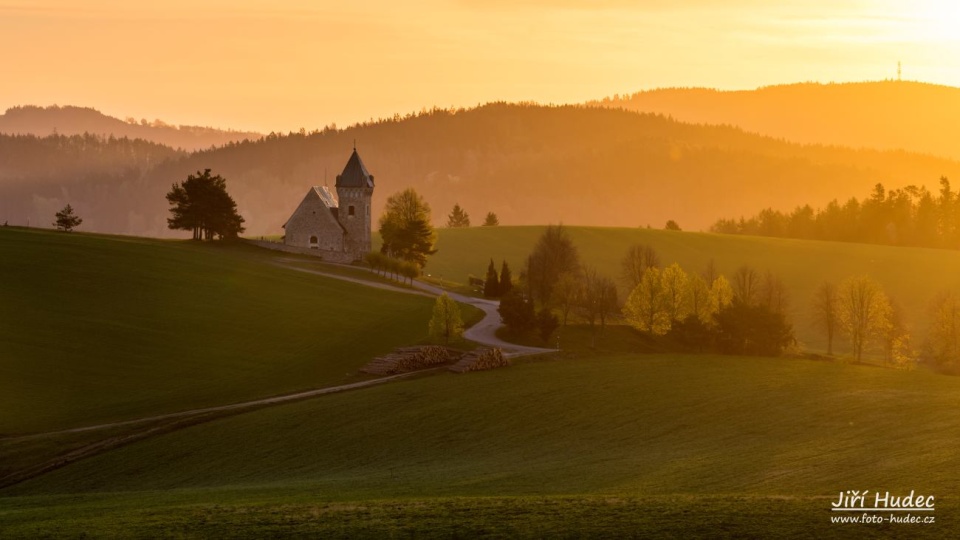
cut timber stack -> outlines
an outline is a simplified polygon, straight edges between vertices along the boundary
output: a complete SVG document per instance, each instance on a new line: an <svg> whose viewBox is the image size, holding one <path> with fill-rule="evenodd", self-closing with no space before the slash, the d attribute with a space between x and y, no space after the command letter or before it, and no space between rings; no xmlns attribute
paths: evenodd
<svg viewBox="0 0 960 540"><path fill-rule="evenodd" d="M509 361L498 347L491 349L477 349L466 354L454 365L449 368L452 372L461 373L471 371L476 371L494 369L501 367L506 367L510 365Z"/></svg>
<svg viewBox="0 0 960 540"><path fill-rule="evenodd" d="M377 357L362 368L361 372L378 375L388 375L409 372L445 364L459 358L461 353L441 346L424 346L420 347L406 347L398 348L386 356Z"/></svg>

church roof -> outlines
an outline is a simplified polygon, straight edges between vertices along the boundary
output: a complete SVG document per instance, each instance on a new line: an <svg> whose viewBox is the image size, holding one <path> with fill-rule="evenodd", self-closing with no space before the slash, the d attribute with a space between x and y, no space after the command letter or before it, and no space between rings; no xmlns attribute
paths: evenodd
<svg viewBox="0 0 960 540"><path fill-rule="evenodd" d="M366 169L355 148L353 151L343 171L336 179L336 187L355 187L374 188L374 178Z"/></svg>
<svg viewBox="0 0 960 540"><path fill-rule="evenodd" d="M327 186L313 186L307 193L305 197L292 215L295 215L306 205L310 204L313 197L316 197L321 203L325 207L330 211L334 218L337 218L338 207L338 203ZM342 231L347 232L338 219L333 219ZM289 222L289 219L282 227L285 228Z"/></svg>
<svg viewBox="0 0 960 540"><path fill-rule="evenodd" d="M330 191L328 187L324 186L315 186L312 188L320 198L323 203L330 209L337 208L338 204L332 193Z"/></svg>

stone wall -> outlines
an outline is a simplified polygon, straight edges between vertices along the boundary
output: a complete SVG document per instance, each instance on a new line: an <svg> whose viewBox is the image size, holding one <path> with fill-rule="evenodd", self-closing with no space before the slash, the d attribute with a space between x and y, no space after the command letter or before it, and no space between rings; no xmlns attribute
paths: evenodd
<svg viewBox="0 0 960 540"><path fill-rule="evenodd" d="M319 250L336 252L344 251L344 230L337 221L330 209L313 187L285 225L285 243L290 246L307 249L311 248L311 236L317 239L316 246Z"/></svg>
<svg viewBox="0 0 960 540"><path fill-rule="evenodd" d="M324 261L329 262L343 264L349 264L354 262L354 256L349 253L316 249L297 247L278 242L255 240L246 240L247 243L263 248L289 253L306 255L316 257Z"/></svg>

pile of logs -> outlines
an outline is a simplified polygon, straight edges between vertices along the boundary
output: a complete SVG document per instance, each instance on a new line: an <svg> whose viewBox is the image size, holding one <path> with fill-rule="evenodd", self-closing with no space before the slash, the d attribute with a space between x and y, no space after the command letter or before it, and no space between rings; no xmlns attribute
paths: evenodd
<svg viewBox="0 0 960 540"><path fill-rule="evenodd" d="M471 371L476 371L494 369L501 367L506 367L510 365L509 361L499 348L491 349L478 349L470 352L461 357L457 363L449 368L452 372L461 373Z"/></svg>
<svg viewBox="0 0 960 540"><path fill-rule="evenodd" d="M419 347L403 347L395 349L392 353L374 359L360 370L365 373L379 375L389 375L409 372L436 366L446 364L460 357L461 353L454 350L439 346L423 346Z"/></svg>

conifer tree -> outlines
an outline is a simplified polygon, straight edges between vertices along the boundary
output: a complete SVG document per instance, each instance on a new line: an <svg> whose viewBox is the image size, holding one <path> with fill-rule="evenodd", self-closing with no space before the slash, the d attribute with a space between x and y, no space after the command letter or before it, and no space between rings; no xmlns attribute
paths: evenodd
<svg viewBox="0 0 960 540"><path fill-rule="evenodd" d="M470 226L470 220L469 216L458 203L453 206L452 212L448 216L447 227L453 228L468 227Z"/></svg>
<svg viewBox="0 0 960 540"><path fill-rule="evenodd" d="M499 294L501 297L509 293L513 286L511 271L505 259L502 264L499 281Z"/></svg>
<svg viewBox="0 0 960 540"><path fill-rule="evenodd" d="M82 223L82 219L75 215L71 205L67 204L61 211L55 214L56 220L54 224L57 228L59 230L66 232L71 232L73 228L77 227Z"/></svg>
<svg viewBox="0 0 960 540"><path fill-rule="evenodd" d="M498 275L493 260L491 258L487 271L484 287L484 296L489 297L495 297L500 296L500 285Z"/></svg>

